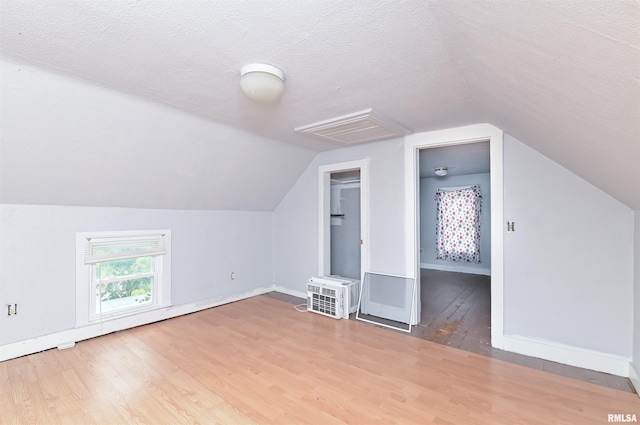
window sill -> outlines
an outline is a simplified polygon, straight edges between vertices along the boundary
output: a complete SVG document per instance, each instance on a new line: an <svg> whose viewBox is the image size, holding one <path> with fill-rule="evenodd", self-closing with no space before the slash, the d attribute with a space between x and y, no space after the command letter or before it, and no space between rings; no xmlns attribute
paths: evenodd
<svg viewBox="0 0 640 425"><path fill-rule="evenodd" d="M161 310L165 310L173 306L170 302L169 304L158 305L158 304L151 305L143 308L136 308L133 310L122 312L116 312L108 313L104 314L100 317L92 319L86 325L93 325L102 323L111 322L116 320L129 318L139 316L147 313L156 311Z"/></svg>

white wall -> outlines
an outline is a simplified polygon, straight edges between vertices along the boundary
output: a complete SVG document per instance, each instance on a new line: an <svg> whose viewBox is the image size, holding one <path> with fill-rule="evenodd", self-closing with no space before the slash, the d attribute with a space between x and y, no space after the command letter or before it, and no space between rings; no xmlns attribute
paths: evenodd
<svg viewBox="0 0 640 425"><path fill-rule="evenodd" d="M434 178L420 178L420 246L422 250L420 257L421 267L449 271L490 275L491 265L491 213L490 173L449 176ZM435 195L438 188L471 186L479 184L482 195L481 230L480 235L480 263L460 263L436 259L436 208Z"/></svg>
<svg viewBox="0 0 640 425"><path fill-rule="evenodd" d="M504 188L505 220L515 221L515 232L505 234L504 334L553 345L563 345L626 358L631 356L633 306L633 211L629 208L511 136L504 135Z"/></svg>
<svg viewBox="0 0 640 425"><path fill-rule="evenodd" d="M633 211L592 185L510 136L505 135L505 196L505 219L516 221L516 232L505 235L504 323L505 349L589 368L625 375L631 355L633 292ZM289 290L302 292L307 279L318 273L318 166L366 158L370 161L370 216L371 270L380 272L403 275L406 263L403 141L394 140L366 145L356 146L319 154L274 211L275 283Z"/></svg>
<svg viewBox="0 0 640 425"><path fill-rule="evenodd" d="M12 317L0 314L0 359L56 345L60 339L95 336L95 329L69 332L75 323L74 233L80 231L125 230L168 228L172 230L173 254L173 309L137 316L138 323L187 312L272 288L273 277L272 211L314 156L315 152L219 124L150 100L124 94L63 74L4 59L0 63L0 289L0 305L17 302L19 314ZM112 330L133 324L132 320L110 325ZM230 272L234 271L237 279L230 281Z"/></svg>
<svg viewBox="0 0 640 425"><path fill-rule="evenodd" d="M318 208L319 166L369 158L370 197L369 215L370 239L370 271L400 275L404 275L405 266L404 209L404 150L403 139L392 140L356 146L320 153L312 162L274 211L275 283L292 291L303 292L308 278L318 275L319 265L319 225Z"/></svg>
<svg viewBox="0 0 640 425"><path fill-rule="evenodd" d="M18 303L18 315L10 317L0 313L0 346L71 329L75 324L75 232L119 230L172 229L172 304L177 305L191 304L214 298L222 299L273 285L272 212L158 210L111 208L21 205L2 204L0 208L0 305ZM235 280L230 279L230 272L235 272Z"/></svg>

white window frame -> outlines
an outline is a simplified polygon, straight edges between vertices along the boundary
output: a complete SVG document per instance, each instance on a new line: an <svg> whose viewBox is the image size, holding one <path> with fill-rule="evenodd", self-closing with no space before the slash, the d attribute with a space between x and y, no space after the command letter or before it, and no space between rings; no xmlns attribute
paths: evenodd
<svg viewBox="0 0 640 425"><path fill-rule="evenodd" d="M103 322L107 320L129 316L161 308L171 306L171 231L167 229L160 230L90 232L76 232L76 327ZM153 256L154 269L151 273L154 277L154 288L151 302L108 312L95 312L95 290L92 286L93 282L92 272L96 264L96 259L91 257L91 253L87 251L87 241L92 240L112 239L124 241L162 236L164 243L164 253L160 252L147 253L140 256ZM105 262L111 260L106 257Z"/></svg>

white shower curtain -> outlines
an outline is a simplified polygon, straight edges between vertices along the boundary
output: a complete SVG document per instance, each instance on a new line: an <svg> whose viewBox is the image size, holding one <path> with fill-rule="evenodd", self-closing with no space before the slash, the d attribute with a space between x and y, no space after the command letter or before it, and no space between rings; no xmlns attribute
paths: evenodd
<svg viewBox="0 0 640 425"><path fill-rule="evenodd" d="M482 198L479 185L456 190L438 189L436 195L437 218L436 223L436 259L458 262L480 263L480 222Z"/></svg>

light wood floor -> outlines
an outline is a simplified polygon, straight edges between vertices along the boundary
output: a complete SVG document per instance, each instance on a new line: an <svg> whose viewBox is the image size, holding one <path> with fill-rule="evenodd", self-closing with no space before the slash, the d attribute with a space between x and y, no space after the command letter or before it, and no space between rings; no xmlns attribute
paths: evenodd
<svg viewBox="0 0 640 425"><path fill-rule="evenodd" d="M605 424L610 413L640 414L640 401L636 395L570 379L396 333L357 321L337 320L310 313L297 313L289 303L262 296L78 343L73 349L48 351L0 363L0 424L282 424Z"/></svg>

